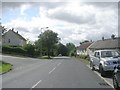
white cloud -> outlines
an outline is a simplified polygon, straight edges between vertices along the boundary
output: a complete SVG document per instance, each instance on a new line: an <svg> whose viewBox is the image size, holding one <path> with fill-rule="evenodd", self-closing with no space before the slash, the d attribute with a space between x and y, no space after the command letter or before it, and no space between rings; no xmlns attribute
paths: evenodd
<svg viewBox="0 0 120 90"><path fill-rule="evenodd" d="M30 8L30 4L23 4L21 7L21 12L20 10L21 14L21 15L25 15L25 11Z"/></svg>
<svg viewBox="0 0 120 90"><path fill-rule="evenodd" d="M90 3L89 4L85 3L78 3L71 2L67 3L55 3L50 5L54 5L54 7L48 6L46 6L50 4L46 3L45 5L45 3L39 6L39 15L37 16L31 17L31 19L29 20L25 19L28 17L23 18L19 17L14 20L9 21L8 23L4 23L5 26L10 27L8 28L14 27L26 38L28 38L33 41L37 39L37 37L41 32L41 28L44 27L48 27L55 32L57 32L58 33L62 43L65 44L69 42L71 42L77 45L79 45L79 41L80 42L84 40L96 40L101 39L102 36L105 36L105 38L109 38L111 35L112 34L117 34L118 30L117 31L118 25L117 19L118 21L117 6L116 8L112 6L116 5L115 3L111 4L113 3L106 3L106 6L102 7L102 3L96 3L100 6L97 7L97 5ZM21 14L28 14L24 11L27 11L27 9L31 8L32 10L32 6L30 7L30 6L26 4L26 6L22 6L21 10ZM57 6L53 4L57 4L59 6Z"/></svg>

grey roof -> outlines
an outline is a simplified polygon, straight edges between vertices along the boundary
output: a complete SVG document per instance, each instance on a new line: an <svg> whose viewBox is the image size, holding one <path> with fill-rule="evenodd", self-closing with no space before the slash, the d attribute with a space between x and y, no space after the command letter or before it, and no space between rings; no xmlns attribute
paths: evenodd
<svg viewBox="0 0 120 90"><path fill-rule="evenodd" d="M3 35L2 34L3 38L9 31L11 31L17 35L20 36L18 37L26 41L28 41L26 39L19 34L13 30L10 30L7 32Z"/></svg>
<svg viewBox="0 0 120 90"><path fill-rule="evenodd" d="M77 47L77 49L82 50L86 49L93 43L91 42L88 42L84 43Z"/></svg>
<svg viewBox="0 0 120 90"><path fill-rule="evenodd" d="M91 49L109 49L120 48L120 37L117 38L113 39L111 39L99 40L95 42L88 47Z"/></svg>

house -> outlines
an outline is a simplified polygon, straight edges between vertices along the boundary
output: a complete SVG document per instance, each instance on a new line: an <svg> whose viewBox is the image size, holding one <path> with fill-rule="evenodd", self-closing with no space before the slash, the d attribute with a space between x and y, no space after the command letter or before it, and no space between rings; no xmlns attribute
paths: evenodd
<svg viewBox="0 0 120 90"><path fill-rule="evenodd" d="M104 37L102 37L102 40L99 40L95 42L88 47L89 54L91 54L96 50L110 49L116 50L114 49L120 50L120 37L116 37L112 35L111 38L107 39L104 39Z"/></svg>
<svg viewBox="0 0 120 90"><path fill-rule="evenodd" d="M13 28L12 30L10 30L2 35L2 44L5 45L9 45L18 46L22 46L26 44L26 39L19 34L18 31L16 33Z"/></svg>
<svg viewBox="0 0 120 90"><path fill-rule="evenodd" d="M93 43L91 42L87 42L83 43L79 46L78 45L77 49L76 53L77 51L77 55L88 55L89 54L87 50L87 48Z"/></svg>

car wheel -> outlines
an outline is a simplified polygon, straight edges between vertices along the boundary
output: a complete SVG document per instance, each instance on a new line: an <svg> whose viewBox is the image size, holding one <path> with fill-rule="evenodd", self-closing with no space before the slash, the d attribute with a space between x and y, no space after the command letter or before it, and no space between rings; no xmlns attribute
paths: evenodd
<svg viewBox="0 0 120 90"><path fill-rule="evenodd" d="M106 75L106 73L103 69L102 65L99 66L99 71L102 77L105 77Z"/></svg>
<svg viewBox="0 0 120 90"><path fill-rule="evenodd" d="M90 61L90 66L91 70L95 70L93 63Z"/></svg>
<svg viewBox="0 0 120 90"><path fill-rule="evenodd" d="M120 90L120 87L119 87L116 79L114 75L113 78L113 85L115 89L116 90Z"/></svg>

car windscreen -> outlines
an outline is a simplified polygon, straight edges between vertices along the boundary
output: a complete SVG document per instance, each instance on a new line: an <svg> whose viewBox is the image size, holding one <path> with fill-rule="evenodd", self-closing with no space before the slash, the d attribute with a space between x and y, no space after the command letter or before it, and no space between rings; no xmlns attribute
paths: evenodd
<svg viewBox="0 0 120 90"><path fill-rule="evenodd" d="M103 58L108 57L119 57L120 55L117 51L102 51L101 54L102 59Z"/></svg>

